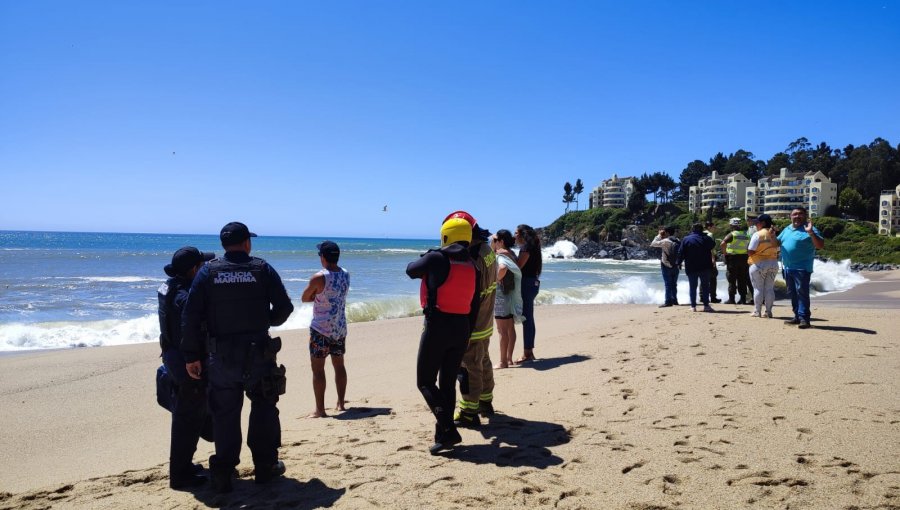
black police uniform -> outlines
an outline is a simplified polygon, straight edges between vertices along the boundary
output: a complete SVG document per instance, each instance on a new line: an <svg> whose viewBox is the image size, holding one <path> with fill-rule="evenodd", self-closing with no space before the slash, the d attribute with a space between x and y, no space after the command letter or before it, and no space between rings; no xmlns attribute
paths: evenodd
<svg viewBox="0 0 900 510"><path fill-rule="evenodd" d="M170 277L158 290L158 311L160 326L160 345L162 352L163 363L176 388L171 405L172 416L170 450L170 486L177 487L197 482L190 479L194 474L193 458L200 436L212 442L213 433L211 416L207 412L206 381L193 379L186 373L185 360L180 350L182 338L181 322L183 309L188 296L191 280L182 276Z"/></svg>
<svg viewBox="0 0 900 510"><path fill-rule="evenodd" d="M216 453L210 460L210 469L218 489L229 490L231 473L238 464L241 445L240 420L244 391L251 401L247 443L251 451L258 481L262 481L277 462L277 449L281 443L280 419L277 407L278 395L284 391L284 366L276 367L275 354L280 347L268 335L269 327L283 324L294 309L278 273L263 260L241 251L230 251L206 264L197 274L191 287L183 318L185 360L189 363L200 360L206 338L201 335L200 324L205 318L209 332L208 347L209 405L213 416Z"/></svg>

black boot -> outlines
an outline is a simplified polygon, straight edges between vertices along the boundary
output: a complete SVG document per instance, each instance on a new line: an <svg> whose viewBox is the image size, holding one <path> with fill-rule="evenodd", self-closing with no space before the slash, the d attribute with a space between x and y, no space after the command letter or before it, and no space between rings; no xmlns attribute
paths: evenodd
<svg viewBox="0 0 900 510"><path fill-rule="evenodd" d="M460 435L455 426L444 429L438 425L436 425L435 442L429 449L431 455L438 455L440 452L452 449L454 445L459 444L462 440Z"/></svg>
<svg viewBox="0 0 900 510"><path fill-rule="evenodd" d="M265 483L275 478L282 476L286 471L286 467L282 461L278 460L273 465L265 467L260 466L256 466L255 471L255 482L259 484Z"/></svg>
<svg viewBox="0 0 900 510"><path fill-rule="evenodd" d="M232 482L232 477L234 472L234 468L220 465L217 462L216 456L212 455L209 460L209 465L211 477L210 479L213 489L218 493L229 493L233 491Z"/></svg>

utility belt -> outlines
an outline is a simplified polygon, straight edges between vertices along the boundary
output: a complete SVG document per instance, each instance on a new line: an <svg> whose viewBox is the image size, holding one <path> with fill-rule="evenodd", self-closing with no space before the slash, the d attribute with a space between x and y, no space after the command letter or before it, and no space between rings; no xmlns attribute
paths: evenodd
<svg viewBox="0 0 900 510"><path fill-rule="evenodd" d="M271 365L271 369L262 374L257 381L253 381L252 386L247 388L247 394L251 399L256 398L277 401L279 395L283 395L286 391L286 367L276 364L277 353L282 349L282 341L280 337L270 338L267 333L255 333L253 334L231 335L223 337L209 337L207 343L207 349L209 353L222 363L233 366L239 363L245 380L250 379L252 367L259 362Z"/></svg>

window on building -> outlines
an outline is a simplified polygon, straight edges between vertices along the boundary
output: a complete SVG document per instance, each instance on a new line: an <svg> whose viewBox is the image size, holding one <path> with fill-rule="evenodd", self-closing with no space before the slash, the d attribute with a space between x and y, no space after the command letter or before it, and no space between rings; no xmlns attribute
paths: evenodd
<svg viewBox="0 0 900 510"><path fill-rule="evenodd" d="M883 206L887 206L889 205L888 201L882 201L881 205Z"/></svg>
<svg viewBox="0 0 900 510"><path fill-rule="evenodd" d="M889 222L885 219L882 219L881 222L882 225L887 225L888 223Z"/></svg>

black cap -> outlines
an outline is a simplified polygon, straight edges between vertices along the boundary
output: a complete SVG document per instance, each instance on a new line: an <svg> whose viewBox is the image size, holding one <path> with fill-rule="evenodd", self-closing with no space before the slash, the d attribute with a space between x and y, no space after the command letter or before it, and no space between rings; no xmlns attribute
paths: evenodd
<svg viewBox="0 0 900 510"><path fill-rule="evenodd" d="M320 256L325 256L326 258L329 256L340 256L340 249L338 245L332 241L326 240L316 245L316 247Z"/></svg>
<svg viewBox="0 0 900 510"><path fill-rule="evenodd" d="M171 264L164 266L165 273L171 277L185 274L189 270L201 262L209 261L215 257L214 253L208 252L202 252L195 247L182 247L174 253Z"/></svg>
<svg viewBox="0 0 900 510"><path fill-rule="evenodd" d="M239 244L251 237L257 237L257 234L250 232L248 228L245 224L238 222L232 222L225 225L220 232L220 239L223 246L229 246Z"/></svg>
<svg viewBox="0 0 900 510"><path fill-rule="evenodd" d="M481 228L477 223L473 226L472 233L472 239L479 239L483 241L487 241L492 234L489 230Z"/></svg>

